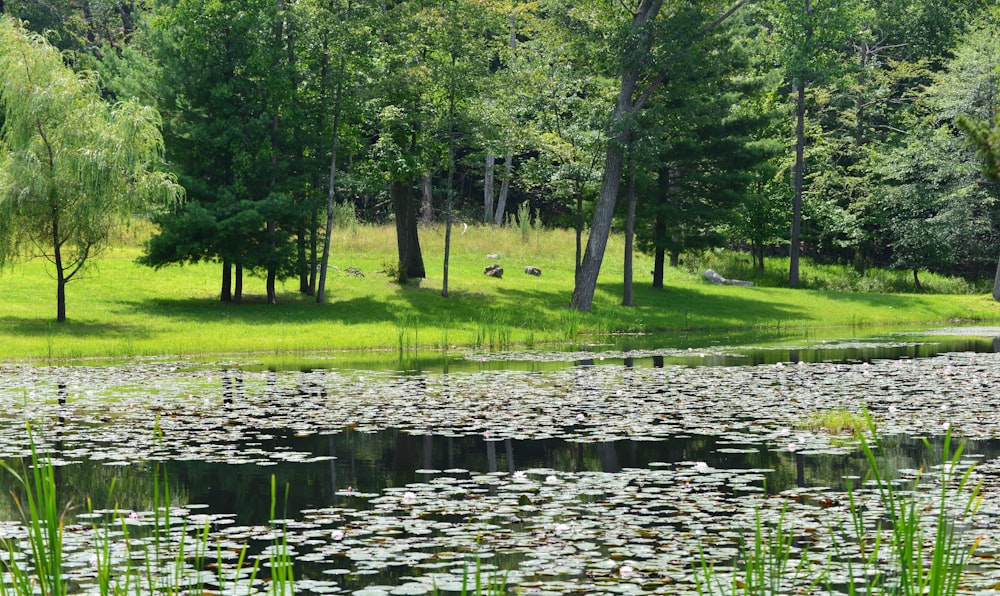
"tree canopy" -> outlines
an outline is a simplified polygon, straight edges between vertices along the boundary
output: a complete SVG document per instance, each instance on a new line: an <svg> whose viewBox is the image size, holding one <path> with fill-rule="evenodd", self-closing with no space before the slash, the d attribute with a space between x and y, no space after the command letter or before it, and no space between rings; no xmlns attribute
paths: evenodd
<svg viewBox="0 0 1000 596"><path fill-rule="evenodd" d="M114 228L153 205L168 205L177 201L182 191L171 177L156 170L162 159L163 146L156 109L130 100L111 105L102 100L93 73L77 74L63 62L63 56L40 36L28 32L12 17L0 17L0 100L4 121L0 153L0 261L3 265L18 255L39 254L52 263L57 284L57 321L66 321L65 285L81 273L88 260L107 242Z"/></svg>

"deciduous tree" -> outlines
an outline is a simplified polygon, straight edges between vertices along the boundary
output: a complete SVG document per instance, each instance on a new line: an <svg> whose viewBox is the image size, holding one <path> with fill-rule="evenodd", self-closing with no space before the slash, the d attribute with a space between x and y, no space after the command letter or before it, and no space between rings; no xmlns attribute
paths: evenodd
<svg viewBox="0 0 1000 596"><path fill-rule="evenodd" d="M102 100L93 75L77 75L64 63L62 55L37 34L29 34L11 17L0 17L0 101L5 119L0 154L0 265L21 253L32 252L44 256L53 265L57 288L57 321L66 321L66 284L78 276L92 256L105 245L115 227L151 205L165 205L177 200L182 192L170 177L155 170L162 161L163 144L156 110L128 101L111 106Z"/></svg>

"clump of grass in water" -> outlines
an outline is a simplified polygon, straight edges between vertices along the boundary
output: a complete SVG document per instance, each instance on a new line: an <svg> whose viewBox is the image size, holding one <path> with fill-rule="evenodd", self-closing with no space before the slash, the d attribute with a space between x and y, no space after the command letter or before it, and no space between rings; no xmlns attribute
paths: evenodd
<svg viewBox="0 0 1000 596"><path fill-rule="evenodd" d="M859 434L867 428L866 420L863 414L844 409L836 409L816 412L802 423L802 427L812 430L821 430L838 434L842 433Z"/></svg>

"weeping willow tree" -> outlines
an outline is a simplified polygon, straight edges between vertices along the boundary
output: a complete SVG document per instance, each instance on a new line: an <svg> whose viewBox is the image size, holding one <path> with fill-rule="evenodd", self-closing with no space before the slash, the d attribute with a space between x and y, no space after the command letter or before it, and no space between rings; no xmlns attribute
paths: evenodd
<svg viewBox="0 0 1000 596"><path fill-rule="evenodd" d="M60 54L40 36L26 32L18 22L8 17L0 17L0 106L3 112L3 127L0 136L0 266L9 264L17 256L42 256L52 264L57 285L57 321L66 321L66 285L82 271L87 261L106 245L113 230L134 214L158 203L165 204L180 198L181 188L167 175L153 169L162 161L163 144L157 111L130 101L110 106L102 100L93 75L79 75L66 66Z"/></svg>

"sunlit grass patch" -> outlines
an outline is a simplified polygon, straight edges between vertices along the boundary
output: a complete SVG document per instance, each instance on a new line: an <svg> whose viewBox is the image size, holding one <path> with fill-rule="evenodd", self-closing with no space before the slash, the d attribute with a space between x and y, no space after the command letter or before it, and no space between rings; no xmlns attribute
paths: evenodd
<svg viewBox="0 0 1000 596"><path fill-rule="evenodd" d="M845 409L833 409L816 412L801 422L801 427L812 430L820 430L836 434L859 434L867 428L867 423L863 414Z"/></svg>

